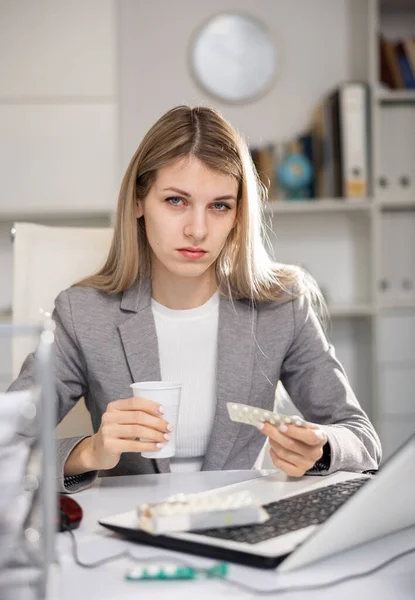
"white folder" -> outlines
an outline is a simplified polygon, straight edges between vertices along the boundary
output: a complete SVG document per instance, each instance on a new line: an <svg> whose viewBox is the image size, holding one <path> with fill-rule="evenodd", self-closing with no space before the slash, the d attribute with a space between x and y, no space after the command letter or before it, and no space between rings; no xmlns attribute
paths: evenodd
<svg viewBox="0 0 415 600"><path fill-rule="evenodd" d="M350 82L339 86L339 116L341 148L342 196L348 198L362 198L368 196L369 168L369 141L368 88L364 83L356 82Z"/></svg>

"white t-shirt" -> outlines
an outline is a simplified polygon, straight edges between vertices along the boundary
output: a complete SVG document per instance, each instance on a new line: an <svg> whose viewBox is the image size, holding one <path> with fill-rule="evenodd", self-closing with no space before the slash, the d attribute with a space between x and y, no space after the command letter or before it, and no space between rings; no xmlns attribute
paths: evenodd
<svg viewBox="0 0 415 600"><path fill-rule="evenodd" d="M216 407L216 386L217 346L219 307L219 293L217 292L203 305L194 309L182 310L169 309L152 299L152 306L158 341L161 375L162 381L178 381L183 384L176 436L176 454L170 461L172 471L195 471L200 470L211 433Z"/></svg>

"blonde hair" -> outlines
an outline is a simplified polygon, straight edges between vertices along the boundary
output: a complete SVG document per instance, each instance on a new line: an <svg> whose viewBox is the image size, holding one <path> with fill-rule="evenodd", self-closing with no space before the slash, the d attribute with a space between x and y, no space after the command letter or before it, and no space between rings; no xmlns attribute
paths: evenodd
<svg viewBox="0 0 415 600"><path fill-rule="evenodd" d="M267 239L263 217L263 208L267 198L267 191L259 179L246 144L240 134L216 111L207 107L178 106L165 113L148 131L131 160L123 179L119 195L113 239L107 260L102 268L95 274L81 281L77 285L91 286L109 294L123 292L139 279L146 279L151 277L151 256L143 218L136 219L136 200L145 198L155 180L158 170L181 158L194 156L215 172L234 177L238 183L237 222L230 234L216 262L216 274L219 291L231 299L249 299L254 302L288 300L310 290L321 300L317 287L298 267L279 264L272 260L265 247L264 239Z"/></svg>

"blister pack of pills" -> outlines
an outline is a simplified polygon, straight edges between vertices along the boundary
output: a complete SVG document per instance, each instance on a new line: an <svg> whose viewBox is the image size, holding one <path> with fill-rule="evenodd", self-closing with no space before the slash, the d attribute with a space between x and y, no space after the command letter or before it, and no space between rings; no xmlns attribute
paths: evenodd
<svg viewBox="0 0 415 600"><path fill-rule="evenodd" d="M201 530L216 527L225 527L245 525L265 522L270 517L256 497L250 491L241 491L233 493L216 493L212 492L199 494L180 494L169 497L165 502L141 505L137 510L139 527L148 533L156 535L168 532L181 531Z"/></svg>
<svg viewBox="0 0 415 600"><path fill-rule="evenodd" d="M147 565L141 565L128 570L124 577L129 581L156 580L184 580L199 579L200 577L213 578L223 578L227 576L228 572L228 563L222 562L208 568L195 568L190 566L165 563L151 563Z"/></svg>
<svg viewBox="0 0 415 600"><path fill-rule="evenodd" d="M227 402L227 407L228 413L231 420L236 422L253 425L255 426L257 422L268 422L279 427L282 424L292 424L299 427L307 427L307 422L298 416L289 416L252 406L238 403Z"/></svg>

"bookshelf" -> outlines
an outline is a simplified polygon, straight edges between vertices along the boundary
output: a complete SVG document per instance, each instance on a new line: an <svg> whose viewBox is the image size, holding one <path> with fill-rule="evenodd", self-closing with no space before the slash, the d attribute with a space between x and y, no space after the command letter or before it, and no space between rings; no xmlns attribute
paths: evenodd
<svg viewBox="0 0 415 600"><path fill-rule="evenodd" d="M370 6L372 28L371 32L372 62L370 76L371 84L376 92L373 106L374 184L376 246L379 251L374 266L378 283L376 294L377 314L374 320L376 348L374 359L374 371L377 388L377 419L379 431L387 451L392 451L407 437L415 431L415 403L413 397L413 387L415 376L415 266L415 141L413 135L415 128L415 89L379 89L377 42L376 35L379 30L389 39L395 41L415 37L415 4L409 0L378 0Z"/></svg>
<svg viewBox="0 0 415 600"><path fill-rule="evenodd" d="M377 100L384 104L415 104L415 90L381 90L376 93Z"/></svg>
<svg viewBox="0 0 415 600"><path fill-rule="evenodd" d="M329 334L348 372L357 396L374 421L383 443L385 456L390 455L415 429L415 401L412 396L415 376L415 89L386 89L380 81L379 31L391 39L415 37L415 1L349 0L347 4L349 57L348 79L367 82L370 90L370 126L369 142L372 152L372 166L369 183L370 197L361 200L332 198L304 200L270 200L265 210L275 234L273 245L275 256L283 262L302 263L316 278L326 296L331 319ZM345 343L347 339L353 340L350 356ZM347 279L347 286L342 287L342 279ZM337 272L332 266L334 261L338 266Z"/></svg>

